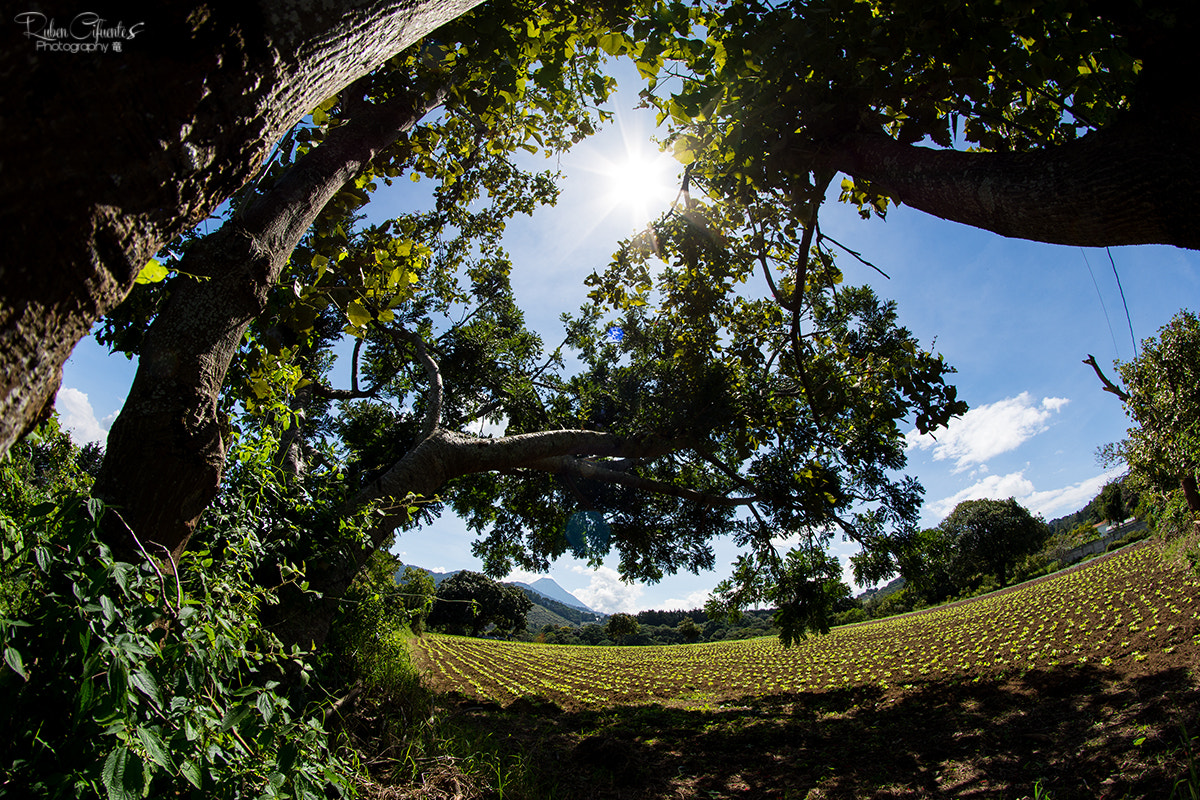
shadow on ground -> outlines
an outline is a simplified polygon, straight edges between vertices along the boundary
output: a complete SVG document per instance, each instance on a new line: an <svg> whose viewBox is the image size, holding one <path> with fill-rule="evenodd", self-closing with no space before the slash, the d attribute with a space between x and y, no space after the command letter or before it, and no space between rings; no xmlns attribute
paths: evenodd
<svg viewBox="0 0 1200 800"><path fill-rule="evenodd" d="M1189 667L1177 666L1155 672L1149 664L1126 672L1088 666L1029 672L1012 679L771 696L699 711L649 706L568 712L543 702L520 701L504 709L467 700L454 701L446 711L448 721L497 742L501 756L523 762L531 773L521 788L511 787L504 797L607 798L1021 798L1035 796L1035 786L1055 799L1171 797L1176 781L1188 773L1190 741L1185 731L1200 734L1200 689Z"/></svg>

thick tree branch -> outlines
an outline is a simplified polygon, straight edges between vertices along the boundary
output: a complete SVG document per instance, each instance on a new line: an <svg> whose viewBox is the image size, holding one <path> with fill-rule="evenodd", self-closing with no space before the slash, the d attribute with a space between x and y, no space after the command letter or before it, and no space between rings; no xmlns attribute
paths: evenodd
<svg viewBox="0 0 1200 800"><path fill-rule="evenodd" d="M216 404L230 365L251 321L261 314L291 252L329 200L372 159L441 102L442 90L430 96L397 96L362 113L329 132L324 141L294 164L271 188L222 227L195 244L184 257L180 270L208 278L176 282L169 300L146 333L130 395L110 431L105 459L94 489L98 496L123 507L131 525L143 539L164 544L178 559L198 518L217 491L225 460L223 426Z"/></svg>
<svg viewBox="0 0 1200 800"><path fill-rule="evenodd" d="M628 437L588 430L559 430L492 438L481 438L437 428L388 470L344 505L341 512L349 516L368 506L382 504L382 516L369 533L367 544L357 547L343 560L311 565L307 576L312 588L325 596L302 612L271 620L274 631L286 642L322 642L336 607L336 598L342 596L356 574L372 553L388 544L397 528L412 524L407 508L412 502L434 498L448 481L466 475L495 471L546 468L557 458L580 460L581 456L621 458L656 458L688 445L685 441L658 436ZM710 497L677 487L666 487L653 482L653 489L671 488L681 496L703 502L711 500L713 505L748 505L752 500Z"/></svg>
<svg viewBox="0 0 1200 800"><path fill-rule="evenodd" d="M622 485L656 494L690 500L706 505L717 506L745 506L757 501L759 497L732 497L721 495L714 495L661 481L645 478L607 467L603 464L571 456L559 456L525 464L521 468Z"/></svg>
<svg viewBox="0 0 1200 800"><path fill-rule="evenodd" d="M858 132L839 141L829 150L827 165L871 184L906 204L936 216L1013 237L1059 244L1090 246L1160 243L1200 249L1200 226L1196 226L1193 208L1200 194L1200 158L1194 145L1200 126L1194 87L1189 86L1171 107L1140 115L1129 115L1111 125L1063 145L1027 152L963 152L903 144L880 132Z"/></svg>
<svg viewBox="0 0 1200 800"><path fill-rule="evenodd" d="M421 427L421 439L428 438L437 428L441 422L444 399L444 387L441 372L436 362L429 353L423 338L418 334L399 328L393 328L389 330L395 337L412 345L429 382L430 387L426 397L427 408Z"/></svg>

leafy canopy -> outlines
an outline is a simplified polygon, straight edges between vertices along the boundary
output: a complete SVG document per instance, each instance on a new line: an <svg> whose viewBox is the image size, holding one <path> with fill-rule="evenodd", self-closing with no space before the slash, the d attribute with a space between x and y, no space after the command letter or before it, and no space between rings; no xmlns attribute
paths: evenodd
<svg viewBox="0 0 1200 800"><path fill-rule="evenodd" d="M1125 389L1116 391L1125 404L1126 413L1132 424L1124 441L1106 447L1102 453L1112 462L1125 461L1140 485L1168 491L1181 486L1193 514L1200 510L1200 498L1196 498L1196 476L1200 466L1200 317L1190 310L1180 310L1153 338L1142 341L1142 353L1130 362L1117 362L1117 370Z"/></svg>

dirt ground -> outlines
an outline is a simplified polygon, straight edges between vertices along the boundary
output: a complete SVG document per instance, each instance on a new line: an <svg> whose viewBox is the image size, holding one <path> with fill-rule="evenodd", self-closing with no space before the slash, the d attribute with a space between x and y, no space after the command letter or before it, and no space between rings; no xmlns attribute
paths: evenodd
<svg viewBox="0 0 1200 800"><path fill-rule="evenodd" d="M521 701L505 709L462 699L445 708L448 722L487 735L511 758L539 766L538 778L519 795L565 798L981 798L1170 798L1178 780L1187 776L1193 735L1200 734L1200 689L1192 665L1144 662L1131 663L1132 669L1085 667L1037 671L999 682L930 683L905 690L862 689L764 698L695 711L649 706L566 712L552 705ZM1178 797L1192 797L1182 785Z"/></svg>

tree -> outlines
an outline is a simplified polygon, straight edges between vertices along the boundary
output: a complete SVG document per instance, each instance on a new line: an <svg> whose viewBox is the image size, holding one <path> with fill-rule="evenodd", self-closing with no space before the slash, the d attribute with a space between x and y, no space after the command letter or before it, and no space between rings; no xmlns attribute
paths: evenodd
<svg viewBox="0 0 1200 800"><path fill-rule="evenodd" d="M628 38L612 49L636 57L662 120L670 120L678 154L693 161L689 185L735 205L760 192L779 192L791 198L807 237L820 240L816 212L837 172L846 173L841 198L857 204L863 216L883 215L891 202L903 202L932 214L1013 237L1087 246L1157 242L1200 248L1188 208L1197 195L1200 167L1192 142L1197 132L1195 87L1176 93L1175 76L1188 70L1187 43L1195 39L1200 9L1186 0L1164 0L1143 4L1058 0L1048 3L917 3L900 0L797 0L783 3L713 2L689 9L676 5L635 21ZM659 73L684 78L656 83Z"/></svg>
<svg viewBox="0 0 1200 800"><path fill-rule="evenodd" d="M0 248L5 260L0 272L0 453L49 408L59 384L63 362L94 321L123 299L150 258L174 238L203 219L255 175L281 136L318 105L439 26L468 10L478 0L365 2L345 0L333 4L298 0L281 6L277 3L139 5L135 15L106 20L100 27L121 32L103 38L110 52L41 52L51 19L33 10L5 20L5 41L0 53L6 119L27 121L7 125L0 152L7 178L0 192ZM80 131L87 129L88 147L77 147Z"/></svg>
<svg viewBox="0 0 1200 800"><path fill-rule="evenodd" d="M1003 501L987 499L961 501L939 527L953 544L954 554L951 563L951 570L960 586L970 576L978 574L995 574L1002 585L1007 583L1008 570L1018 559L1037 550L1046 540L1049 530L1043 521L1018 504L1013 497Z"/></svg>
<svg viewBox="0 0 1200 800"><path fill-rule="evenodd" d="M958 592L961 587L955 580L952 566L956 556L954 539L942 528L933 528L919 531L903 547L898 559L900 575L905 579L904 591L911 595L917 595L928 603L940 602Z"/></svg>
<svg viewBox="0 0 1200 800"><path fill-rule="evenodd" d="M1095 502L1101 520L1107 520L1111 525L1119 526L1125 517L1125 507L1122 496L1122 484L1118 481L1111 481L1103 487Z"/></svg>
<svg viewBox="0 0 1200 800"><path fill-rule="evenodd" d="M397 592L407 613L410 628L417 636L424 632L428 618L435 602L437 588L432 577L428 572L418 568L406 566L402 575L396 576Z"/></svg>
<svg viewBox="0 0 1200 800"><path fill-rule="evenodd" d="M516 633L524 629L526 616L533 604L528 597L516 587L502 585L477 572L461 571L444 580L438 588L436 600L428 621L430 626L442 629L449 633L479 636L491 625L498 630Z"/></svg>
<svg viewBox="0 0 1200 800"><path fill-rule="evenodd" d="M1161 490L1179 489L1194 520L1200 512L1200 492L1197 488L1197 475L1200 468L1200 319L1192 311L1182 310L1160 329L1156 337L1143 341L1141 354L1129 362L1117 362L1117 372L1125 388L1117 387L1105 377L1092 356L1085 363L1091 364L1107 389L1119 397L1132 424L1124 441L1107 446L1102 453L1111 462L1124 461L1141 485Z"/></svg>
<svg viewBox="0 0 1200 800"><path fill-rule="evenodd" d="M490 209L495 225L464 230L459 242L488 238L494 248L506 219L552 197L546 177L531 181L506 161L517 148L557 150L592 129L586 103L603 101L610 84L596 74L595 56L570 54L592 28L565 4L538 10L520 3L496 3L439 32L454 46L433 40L367 74L316 110L316 124L294 128L254 185L237 197L233 212L216 232L181 244L166 265L177 277L161 292L144 291L109 321L104 340L139 356L139 370L123 410L110 431L109 448L97 486L98 495L125 509L127 525L143 539L165 548L177 559L220 484L229 430L222 394L234 358L247 355L259 362L246 382L261 395L277 367L280 346L293 351L314 335L313 324L322 313L334 308L352 333L361 332L364 321L393 312L378 300L383 292L395 306L411 295L415 264L427 258L438 230L466 224L466 207L482 194L500 195ZM406 174L438 180L438 211L417 228L411 219L386 237L384 225L373 242L349 242L350 217L369 200L371 190ZM273 303L275 338L255 352L239 354L247 328ZM299 242L307 235L303 264L290 266L291 307L280 308L278 284ZM353 397L358 388L337 393L315 385L308 395ZM437 120L422 120L438 107L443 112Z"/></svg>
<svg viewBox="0 0 1200 800"><path fill-rule="evenodd" d="M604 629L607 637L620 645L625 639L637 635L642 628L634 616L623 612L618 612L609 617Z"/></svg>
<svg viewBox="0 0 1200 800"><path fill-rule="evenodd" d="M274 629L288 642L321 642L338 601L361 566L395 534L450 504L486 536L476 544L490 574L505 575L514 564L537 570L570 548L597 562L616 548L625 577L655 580L672 571L712 566L711 538L730 532L751 551L749 571L762 580L728 600L738 602L786 584L778 596L793 634L817 627L837 599L828 564L814 557L836 530L887 557L893 532L912 524L920 487L896 474L904 462L902 419L927 432L966 410L944 378L951 370L895 323L895 309L864 288L846 288L829 249L795 237L795 208L780 195L763 195L751 213L689 199L592 277L593 302L568 322L568 340L545 360L511 299L497 223L552 196L537 179L522 178L500 157L548 130L568 141L589 125L560 90L567 61L597 98L609 87L571 49L585 41L612 43L598 28L583 36L568 6L516 10L526 16L471 21L481 60L431 44L364 79L323 107L235 205L228 234L180 244L172 283L133 298L126 311L136 322L108 333L136 341L147 370L106 457L99 490L129 512L138 538L175 556L187 546L194 518L218 489L227 438L237 444L236 474L224 478L228 498L255 496L257 523L278 565L304 562L318 598L281 588ZM358 229L354 215L373 181L394 178L402 165L440 180L435 211ZM486 95L442 73L460 60L491 89L507 63L514 90L522 86L545 116L513 116L527 95ZM329 387L330 346L344 332L357 338L351 388ZM439 95L447 103L445 121L424 137L411 126ZM508 434L488 440L467 433L471 421L505 418ZM754 299L734 291L762 268L771 297ZM780 556L775 542L791 535L803 539L801 556ZM578 354L580 373L562 375L564 350ZM494 206L476 214L469 206L486 192ZM579 519L589 535L570 539Z"/></svg>
<svg viewBox="0 0 1200 800"><path fill-rule="evenodd" d="M676 627L681 638L688 643L693 643L699 640L703 633L703 629L689 616L679 621Z"/></svg>
<svg viewBox="0 0 1200 800"><path fill-rule="evenodd" d="M818 240L815 211L837 169L854 176L842 193L867 215L894 200L1008 235L1089 245L1144 242L1197 246L1186 209L1195 193L1193 88L1177 86L1200 11L1184 0L1135 5L1064 0L1033 8L1015 1L985 6L950 4L933 14L927 4L830 2L775 6L730 1L692 10L677 3L610 14L614 32L596 40L610 52L632 54L644 74L655 77L668 59L689 73L674 96L653 98L678 128L680 155L697 160L688 181L734 203L747 192L779 190L791 198L810 240ZM0 284L0 448L6 448L50 402L66 355L92 322L125 295L148 258L249 180L281 135L304 114L474 2L338 3L335 8L297 0L286 15L264 5L221 10L164 8L129 26L121 53L39 58L30 37L44 20L35 14L9 27L20 40L3 49L7 107L14 118L43 120L38 126L17 126L1 154L10 171L0 242L10 263ZM132 96L157 112L133 120L122 110ZM93 137L86 153L70 145L85 118ZM976 146L970 153L951 148L956 136ZM30 202L19 186L44 186ZM34 266L50 261L59 266L51 273ZM915 146L928 139L943 149Z"/></svg>

